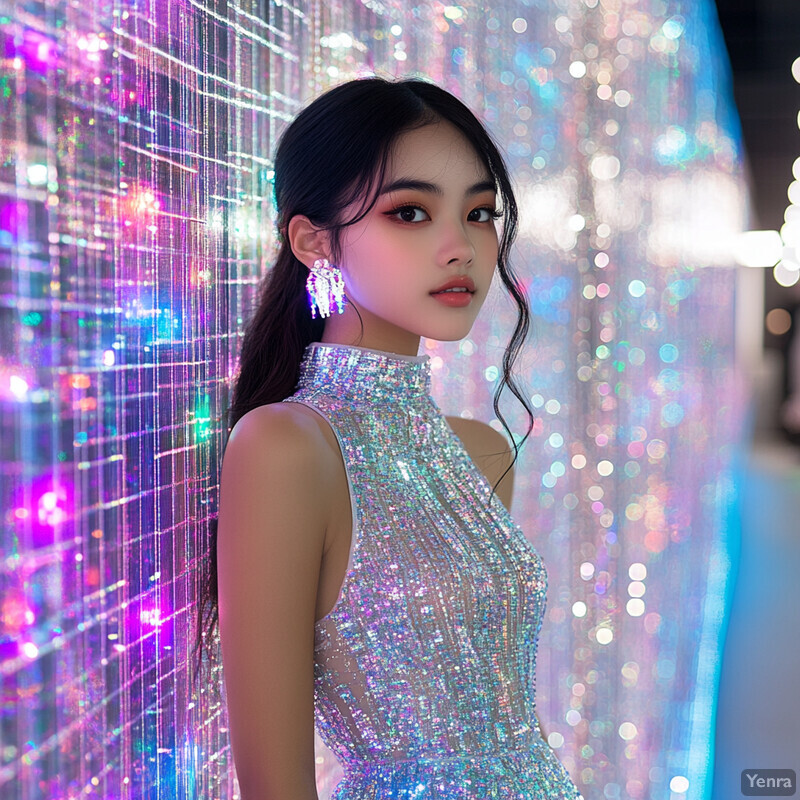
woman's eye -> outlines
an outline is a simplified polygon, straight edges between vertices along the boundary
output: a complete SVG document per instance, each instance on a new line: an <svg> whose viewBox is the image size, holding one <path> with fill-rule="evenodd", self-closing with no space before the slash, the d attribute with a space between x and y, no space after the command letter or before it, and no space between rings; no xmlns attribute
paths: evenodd
<svg viewBox="0 0 800 800"><path fill-rule="evenodd" d="M471 221L482 222L488 222L500 217L500 213L495 209L491 207L481 207L483 208L474 209L470 214L471 219L474 215L482 216L482 218L476 219L472 218Z"/></svg>
<svg viewBox="0 0 800 800"><path fill-rule="evenodd" d="M404 222L413 223L425 221L428 215L421 207L415 206L405 206L389 212L389 216L395 216Z"/></svg>

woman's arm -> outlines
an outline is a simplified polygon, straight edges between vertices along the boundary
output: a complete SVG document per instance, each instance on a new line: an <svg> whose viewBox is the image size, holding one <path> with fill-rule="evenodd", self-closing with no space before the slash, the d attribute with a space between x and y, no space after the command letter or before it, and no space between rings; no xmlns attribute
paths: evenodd
<svg viewBox="0 0 800 800"><path fill-rule="evenodd" d="M287 404L273 404L250 411L236 424L226 447L222 468L218 537L219 613L224 675L228 704L232 749L243 800L317 800L314 765L313 653L316 598L329 504L326 474L326 444L316 423Z"/></svg>

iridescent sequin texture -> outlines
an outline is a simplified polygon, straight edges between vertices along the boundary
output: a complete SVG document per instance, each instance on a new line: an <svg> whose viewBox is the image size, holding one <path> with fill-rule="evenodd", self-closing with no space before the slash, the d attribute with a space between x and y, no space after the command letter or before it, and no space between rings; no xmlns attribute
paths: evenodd
<svg viewBox="0 0 800 800"><path fill-rule="evenodd" d="M538 729L534 701L535 655L546 602L547 575L543 562L464 449L431 396L429 356L403 356L365 348L314 343L305 350L297 392L283 402L302 402L325 417L337 435L347 471L354 521L348 569L335 608L315 625L315 703L318 732L344 766L345 776L332 795L335 800L455 800L580 798L580 794Z"/></svg>

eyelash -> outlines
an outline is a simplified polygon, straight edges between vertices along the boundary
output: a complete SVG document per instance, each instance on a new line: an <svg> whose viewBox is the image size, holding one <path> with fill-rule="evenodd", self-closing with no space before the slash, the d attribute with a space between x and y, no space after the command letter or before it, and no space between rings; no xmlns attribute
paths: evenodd
<svg viewBox="0 0 800 800"><path fill-rule="evenodd" d="M389 217L395 216L405 210L421 210L428 215L428 213L425 208L419 205L413 204L406 204L384 213ZM472 210L477 211L484 210L488 212L491 220L495 220L502 217L503 213L490 205L491 206L483 206ZM417 224L419 223L402 220L401 221L407 224Z"/></svg>

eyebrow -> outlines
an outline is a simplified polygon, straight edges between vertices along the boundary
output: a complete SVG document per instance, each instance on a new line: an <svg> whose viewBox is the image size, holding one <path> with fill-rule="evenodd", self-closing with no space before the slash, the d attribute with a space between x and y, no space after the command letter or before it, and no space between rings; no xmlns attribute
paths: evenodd
<svg viewBox="0 0 800 800"><path fill-rule="evenodd" d="M408 178L400 178L382 187L379 193L379 196L402 190L415 190L429 193L441 196L444 194L442 187L434 183ZM469 196L478 194L488 191L496 192L496 186L494 182L489 180L485 180L474 184L467 189L466 194Z"/></svg>

